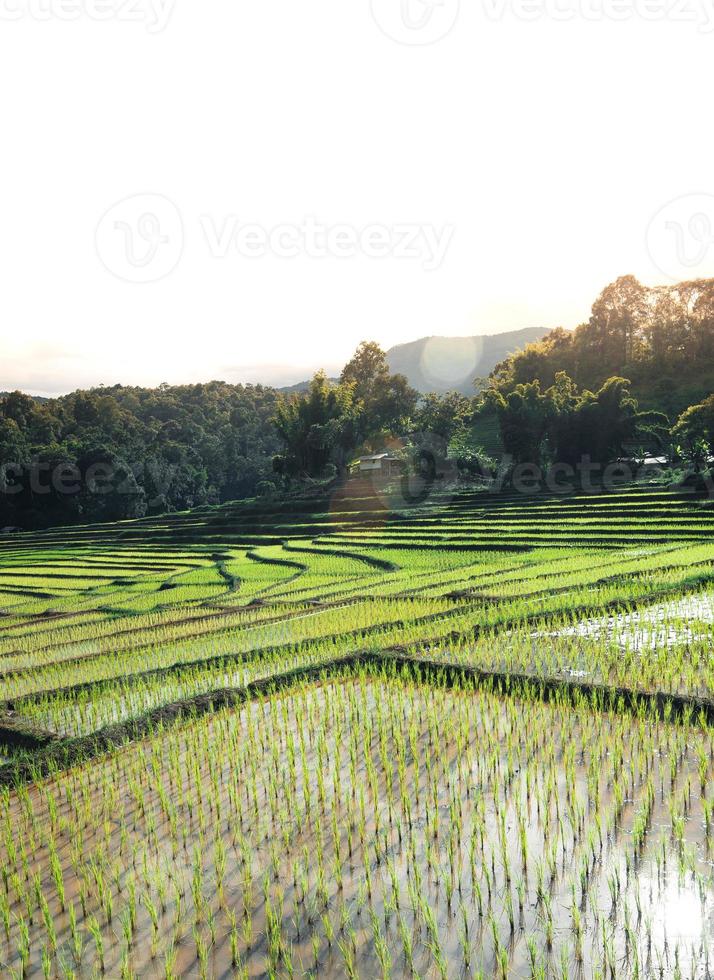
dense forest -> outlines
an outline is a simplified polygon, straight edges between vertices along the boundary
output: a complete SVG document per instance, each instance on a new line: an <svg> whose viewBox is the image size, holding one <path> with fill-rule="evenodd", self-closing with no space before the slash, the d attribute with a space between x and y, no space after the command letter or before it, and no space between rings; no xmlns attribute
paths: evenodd
<svg viewBox="0 0 714 980"><path fill-rule="evenodd" d="M289 396L263 386L230 385L222 382L152 389L119 386L75 392L57 399L35 399L16 391L0 397L0 526L36 527L67 523L125 519L230 500L287 488L304 479L327 479L343 475L358 452L386 445L396 446L408 468L427 465L433 470L449 456L462 473L476 473L497 463L479 439L486 420L498 434L498 447L514 467L523 464L577 466L584 458L604 465L625 453L636 456L656 451L699 472L710 466L714 451L714 279L648 289L628 275L607 287L593 304L591 320L572 331L557 329L498 364L485 389L468 397L459 391L420 394L401 373L392 373L388 357L375 342L363 342L335 382L318 373L304 389Z"/></svg>
<svg viewBox="0 0 714 980"><path fill-rule="evenodd" d="M479 406L481 417L495 417L502 449L517 462L534 462L541 466L564 462L571 466L586 457L604 464L624 453L639 455L657 452L698 471L707 467L714 452L714 279L694 280L670 286L647 288L632 276L625 276L606 287L595 301L589 321L572 331L557 328L540 340L509 356L494 369Z"/></svg>
<svg viewBox="0 0 714 980"><path fill-rule="evenodd" d="M76 392L57 399L38 401L16 391L0 399L0 526L36 527L78 521L117 520L253 495L259 481L271 476L273 458L280 444L273 422L278 396L272 388L213 383L151 389L118 386Z"/></svg>
<svg viewBox="0 0 714 980"><path fill-rule="evenodd" d="M538 381L542 389L552 387L559 372L564 372L581 388L596 391L609 377L618 376L630 380L632 394L643 408L664 413L673 420L691 405L699 402L714 391L714 279L688 281L671 286L647 288L632 276L625 276L606 287L594 303L590 320L573 330L555 329L539 342L530 344L498 365L492 375L492 385L503 393L513 390L517 384Z"/></svg>

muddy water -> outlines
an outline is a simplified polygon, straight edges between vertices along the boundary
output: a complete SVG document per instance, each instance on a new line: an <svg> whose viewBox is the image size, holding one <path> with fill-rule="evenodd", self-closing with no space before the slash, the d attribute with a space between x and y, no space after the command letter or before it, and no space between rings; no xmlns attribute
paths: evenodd
<svg viewBox="0 0 714 980"><path fill-rule="evenodd" d="M703 594L647 607L639 611L601 619L586 620L553 633L541 633L533 634L534 639L546 636L579 638L611 641L624 648L640 652L686 644L710 638L712 634L711 628L714 623L714 595Z"/></svg>
<svg viewBox="0 0 714 980"><path fill-rule="evenodd" d="M23 794L0 801L0 865L19 876L7 891L12 916L8 941L0 925L0 960L17 969L18 916L29 921L27 893L37 872L54 921L59 955L82 977L90 977L100 961L88 918L97 915L107 976L120 977L124 954L137 977L165 976L165 952L173 941L175 975L231 977L231 913L237 917L234 943L248 975L395 976L531 975L576 976L708 976L714 900L705 813L713 794L711 737L692 730L469 692L445 691L375 680L316 686L178 730ZM63 869L66 905L74 900L83 951L75 956L68 913L63 913L50 872L50 837ZM35 910L30 928L32 972L41 975L42 950L51 945L42 914ZM136 890L135 931L128 945L121 932L132 885ZM27 890L22 856L8 853L8 826L28 854ZM647 831L638 845L636 828L643 823ZM84 891L87 918L79 905Z"/></svg>

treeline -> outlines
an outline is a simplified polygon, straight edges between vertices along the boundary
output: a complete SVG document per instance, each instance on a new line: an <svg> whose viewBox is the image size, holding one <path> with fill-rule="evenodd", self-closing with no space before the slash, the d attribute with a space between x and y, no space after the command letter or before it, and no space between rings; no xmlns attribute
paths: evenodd
<svg viewBox="0 0 714 980"><path fill-rule="evenodd" d="M456 437L465 435L478 410L477 400L456 392L422 395L410 386L403 374L390 372L385 352L374 342L363 342L343 370L337 383L331 383L322 372L315 374L306 393L279 400L275 424L283 444L283 452L275 460L275 471L288 485L293 478L344 475L349 464L358 452L389 447L409 465L432 465L448 456L450 446ZM459 455L462 461L472 454L465 444Z"/></svg>
<svg viewBox="0 0 714 980"><path fill-rule="evenodd" d="M378 344L362 344L335 385L317 374L307 393L280 403L276 424L285 448L277 467L285 477L339 472L359 448L374 448L400 436L404 463L422 465L431 458L432 469L447 455L462 471L481 472L490 465L503 465L478 444L486 420L495 420L501 453L514 467L528 462L546 470L556 463L576 467L587 461L604 466L624 455L636 460L656 453L699 470L708 466L714 451L714 280L698 280L649 290L629 275L606 287L594 303L590 320L573 331L556 329L540 342L530 344L498 365L479 394L469 399L458 393L419 395L400 374L392 375Z"/></svg>
<svg viewBox="0 0 714 980"><path fill-rule="evenodd" d="M337 384L331 383L321 371L312 380L306 393L280 399L276 415L276 428L283 444L283 452L275 461L275 471L286 479L304 476L316 477L329 473L343 473L358 448L373 441L406 432L411 428L420 396L401 374L391 374L383 351L375 342L363 342L342 372Z"/></svg>
<svg viewBox="0 0 714 980"><path fill-rule="evenodd" d="M375 344L363 344L337 384L332 384L321 374L316 375L306 393L279 403L276 423L285 448L274 464L282 478L333 476L343 471L359 449L374 449L391 445L409 470L434 473L449 459L463 472L485 472L490 467L501 466L504 460L492 459L478 444L479 422L486 416L495 416L500 431L502 454L512 468L530 462L545 470L556 462L576 467L585 459L605 465L626 450L645 456L653 450L666 451L671 438L669 419L661 413L640 411L627 379L611 377L595 392L580 389L564 372L559 372L550 388L542 391L539 380L516 385L508 392L494 386L470 399L456 392L423 396L408 387L402 375L389 375L380 350ZM355 365L359 366L360 383L355 383Z"/></svg>
<svg viewBox="0 0 714 980"><path fill-rule="evenodd" d="M279 394L269 387L233 385L213 382L186 386L162 386L156 389L119 386L80 391L41 403L17 391L0 398L0 526L41 527L55 524L125 519L253 495L260 481L272 476L273 458L281 445L273 422Z"/></svg>
<svg viewBox="0 0 714 980"><path fill-rule="evenodd" d="M654 450L664 451L669 439L669 420L661 413L640 411L637 400L631 396L629 380L616 377L609 378L597 392L582 391L565 372L559 372L549 390L542 391L538 381L516 385L513 390L503 393L494 388L486 392L481 403L482 411L493 409L498 417L504 449L514 464L533 463L542 468L555 464L563 464L575 468L587 460L604 466L626 451L644 458Z"/></svg>
<svg viewBox="0 0 714 980"><path fill-rule="evenodd" d="M485 419L497 427L501 450L513 463L577 465L584 458L605 464L624 454L662 453L700 472L711 465L714 447L714 280L700 280L649 290L629 275L608 286L595 301L590 320L571 332L558 329L499 364L485 389L470 398L458 393L420 395L401 374L391 374L384 352L376 343L362 343L335 384L318 372L304 393L287 398L270 387L231 385L222 382L151 389L118 386L81 391L41 402L17 391L0 397L0 526L40 527L71 522L112 521L221 502L288 487L305 478L327 479L344 473L359 452L391 445L408 466L435 467L448 457L464 472L479 472L493 463L478 440Z"/></svg>
<svg viewBox="0 0 714 980"><path fill-rule="evenodd" d="M607 286L595 301L589 321L570 331L559 329L511 356L495 368L481 402L481 410L497 414L504 450L520 461L573 463L586 456L604 464L626 451L632 454L658 452L699 470L708 466L714 450L714 279L696 280L667 287L647 288L628 275Z"/></svg>
<svg viewBox="0 0 714 980"><path fill-rule="evenodd" d="M630 381L632 394L643 408L664 413L673 421L690 406L701 401L714 391L714 279L688 281L671 286L647 288L632 276L625 276L606 287L594 303L589 321L572 330L554 329L540 342L528 345L497 366L491 377L492 386L502 392L512 391L517 385L538 381L542 391L554 385L558 374L563 372L581 388L596 392L609 377L624 377Z"/></svg>

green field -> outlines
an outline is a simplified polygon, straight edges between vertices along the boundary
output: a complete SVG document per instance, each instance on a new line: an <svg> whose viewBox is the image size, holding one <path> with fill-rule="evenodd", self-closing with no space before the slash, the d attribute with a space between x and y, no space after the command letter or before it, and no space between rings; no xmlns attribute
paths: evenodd
<svg viewBox="0 0 714 980"><path fill-rule="evenodd" d="M710 976L714 790L714 506L694 495L642 487L578 496L434 492L421 504L356 483L332 496L249 502L124 523L0 536L0 973L2 977L342 976L705 977Z"/></svg>

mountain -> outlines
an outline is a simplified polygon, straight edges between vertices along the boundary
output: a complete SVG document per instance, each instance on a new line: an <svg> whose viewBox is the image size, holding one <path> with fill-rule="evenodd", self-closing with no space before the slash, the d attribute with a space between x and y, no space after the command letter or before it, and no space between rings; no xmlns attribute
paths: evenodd
<svg viewBox="0 0 714 980"><path fill-rule="evenodd" d="M291 395L299 395L308 391L310 387L310 380L305 380L292 385L279 387L276 390L282 394L290 396ZM335 377L329 378L328 379L332 384L336 384L339 382L339 378Z"/></svg>
<svg viewBox="0 0 714 980"><path fill-rule="evenodd" d="M487 377L498 363L528 344L541 340L550 330L546 328L525 328L520 330L487 336L461 337L431 336L390 348L386 353L391 372L404 374L412 386L422 393L457 390L467 395L474 395L473 379ZM285 394L300 394L308 390L310 382L306 380L289 386L278 387L278 391ZM337 378L330 378L332 382L337 383Z"/></svg>
<svg viewBox="0 0 714 980"><path fill-rule="evenodd" d="M412 386L423 393L456 390L468 395L475 394L473 379L487 377L498 363L527 344L541 340L550 330L543 328L526 328L519 330L489 336L457 337L432 336L396 346L387 351L387 358L391 372L404 374Z"/></svg>

